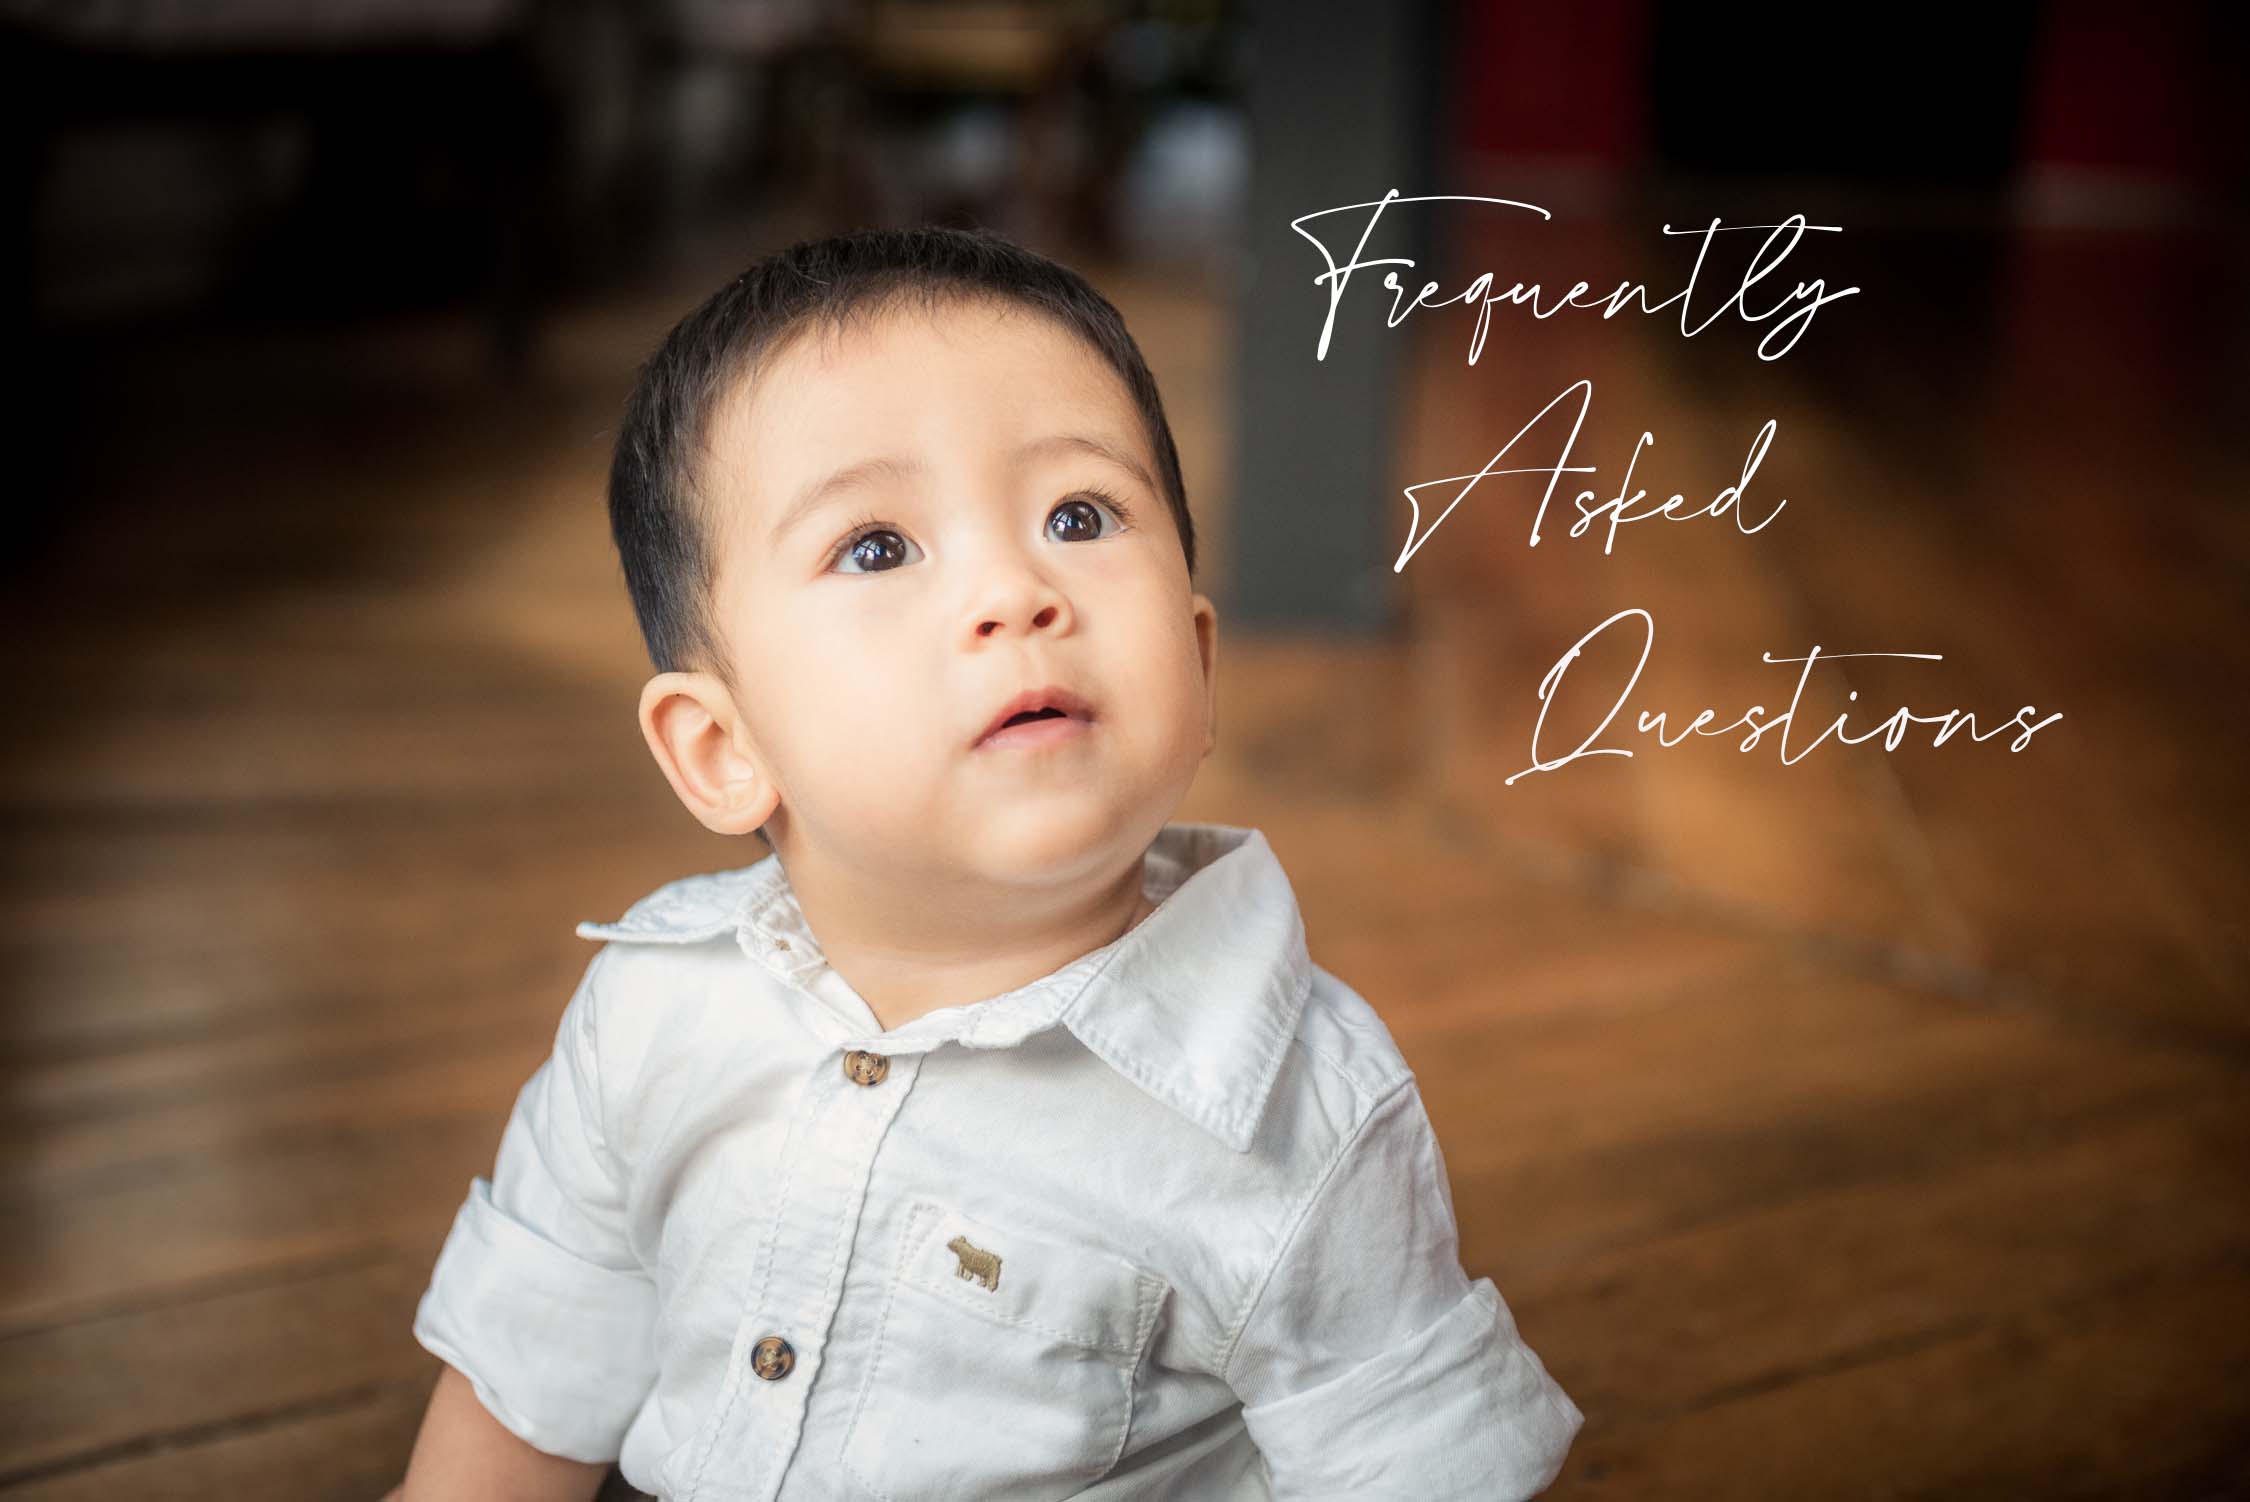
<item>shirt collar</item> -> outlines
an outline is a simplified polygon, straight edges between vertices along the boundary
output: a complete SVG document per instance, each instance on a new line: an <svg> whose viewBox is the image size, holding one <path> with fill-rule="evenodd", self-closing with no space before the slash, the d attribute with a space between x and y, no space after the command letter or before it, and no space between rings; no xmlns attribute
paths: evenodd
<svg viewBox="0 0 2250 1502"><path fill-rule="evenodd" d="M948 1041L979 1048L1009 1047L1058 1023L1125 1079L1240 1152L1247 1152L1309 992L1312 971L1294 890L1261 831L1220 824L1174 823L1162 829L1145 854L1143 884L1155 910L1118 939L1002 996L933 1012L888 1032L869 1030L853 1042L887 1053L925 1052ZM611 941L687 944L733 934L747 954L787 984L809 986L829 968L776 855L750 866L683 879L650 894L614 923L580 923L580 936Z"/></svg>

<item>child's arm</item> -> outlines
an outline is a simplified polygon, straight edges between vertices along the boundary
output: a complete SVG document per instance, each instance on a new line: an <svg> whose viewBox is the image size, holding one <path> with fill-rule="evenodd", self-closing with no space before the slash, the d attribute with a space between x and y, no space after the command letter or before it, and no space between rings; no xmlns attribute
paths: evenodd
<svg viewBox="0 0 2250 1502"><path fill-rule="evenodd" d="M609 1466L551 1456L528 1445L495 1420L479 1402L468 1379L449 1365L443 1366L415 1444L403 1485L384 1502L589 1502L601 1487Z"/></svg>
<svg viewBox="0 0 2250 1502"><path fill-rule="evenodd" d="M1421 1502L1513 1502L1536 1495L1554 1480L1584 1416L1518 1334L1512 1315L1489 1279L1470 1280L1460 1265L1451 1194L1435 1137L1410 1076L1376 1102L1335 1154L1322 1180L1309 1191L1275 1261L1241 1317L1222 1373L1244 1403L1243 1418L1270 1471L1275 1499L1376 1495L1416 1497Z"/></svg>
<svg viewBox="0 0 2250 1502"><path fill-rule="evenodd" d="M614 1128L630 1125L614 1080L605 1080L600 1024L611 950L597 954L560 1019L552 1053L523 1086L504 1130L491 1179L473 1179L415 1315L415 1340L444 1363L410 1466L409 1497L428 1485L433 1496L504 1496L499 1480L537 1481L521 1496L590 1498L657 1379L657 1290L634 1245L629 1167Z"/></svg>

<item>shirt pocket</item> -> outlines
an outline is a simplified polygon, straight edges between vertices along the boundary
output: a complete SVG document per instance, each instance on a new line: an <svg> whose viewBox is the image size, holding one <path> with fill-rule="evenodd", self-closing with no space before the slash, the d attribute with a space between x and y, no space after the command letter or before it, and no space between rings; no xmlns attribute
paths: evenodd
<svg viewBox="0 0 2250 1502"><path fill-rule="evenodd" d="M1131 1427L1136 1374L1169 1287L1162 1278L1100 1249L1027 1236L924 1199L911 1206L870 1361L843 1444L843 1465L860 1489L879 1499L1006 1496L1031 1502L1068 1496L1115 1465Z"/></svg>

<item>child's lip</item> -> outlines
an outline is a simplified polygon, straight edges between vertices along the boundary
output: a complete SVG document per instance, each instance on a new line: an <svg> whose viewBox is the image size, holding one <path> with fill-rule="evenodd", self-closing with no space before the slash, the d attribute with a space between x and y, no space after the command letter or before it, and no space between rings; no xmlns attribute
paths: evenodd
<svg viewBox="0 0 2250 1502"><path fill-rule="evenodd" d="M984 745L1015 715L1041 709L1056 709L1075 722L1092 723L1096 718L1093 708L1083 697L1060 685L1047 685L1019 693L1004 704L990 720L972 745L972 749Z"/></svg>
<svg viewBox="0 0 2250 1502"><path fill-rule="evenodd" d="M1089 734L1092 727L1091 722L1073 717L1047 717L1004 727L992 733L979 743L979 749L992 751L1011 750L1031 750L1064 743Z"/></svg>

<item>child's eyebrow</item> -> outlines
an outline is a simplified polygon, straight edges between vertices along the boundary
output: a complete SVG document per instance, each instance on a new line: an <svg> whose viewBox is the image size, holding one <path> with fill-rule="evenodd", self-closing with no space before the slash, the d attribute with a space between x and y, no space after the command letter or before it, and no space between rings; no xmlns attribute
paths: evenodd
<svg viewBox="0 0 2250 1502"><path fill-rule="evenodd" d="M928 467L918 460L879 456L845 466L803 488L769 534L769 546L778 546L784 535L820 507L847 492L881 478L904 479L926 476ZM1052 435L1021 444L1011 458L1017 463L1059 454L1080 453L1099 458L1127 471L1153 493L1158 486L1128 447L1097 436L1076 433Z"/></svg>
<svg viewBox="0 0 2250 1502"><path fill-rule="evenodd" d="M1080 434L1060 434L1028 442L1019 447L1014 457L1017 462L1062 453L1083 453L1102 459L1127 471L1153 492L1158 488L1153 479L1127 446L1098 437Z"/></svg>

